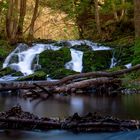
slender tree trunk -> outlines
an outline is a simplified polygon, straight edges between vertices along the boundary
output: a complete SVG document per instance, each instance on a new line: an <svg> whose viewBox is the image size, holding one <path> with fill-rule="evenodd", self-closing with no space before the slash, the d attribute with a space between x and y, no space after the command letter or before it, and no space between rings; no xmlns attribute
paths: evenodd
<svg viewBox="0 0 140 140"><path fill-rule="evenodd" d="M27 0L20 0L20 12L18 25L17 34L18 40L21 40L23 37L23 28L24 20L26 13L26 4Z"/></svg>
<svg viewBox="0 0 140 140"><path fill-rule="evenodd" d="M126 9L122 8L120 19L121 20L124 18L125 14L125 10ZM124 6L125 2L125 0L121 0L122 5Z"/></svg>
<svg viewBox="0 0 140 140"><path fill-rule="evenodd" d="M100 22L99 11L98 4L98 0L94 0L95 6L95 17L96 23L98 34L101 34L101 29Z"/></svg>
<svg viewBox="0 0 140 140"><path fill-rule="evenodd" d="M11 36L12 24L12 16L13 10L14 0L10 0L9 3L7 0L8 6L8 8L6 16L6 35L8 40L9 40Z"/></svg>
<svg viewBox="0 0 140 140"><path fill-rule="evenodd" d="M18 12L19 8L19 0L15 0L14 3L13 17L13 24L11 36L11 40L14 42L16 42L17 37L17 33L16 35L17 32L18 24L18 20L19 14L18 16L19 10Z"/></svg>
<svg viewBox="0 0 140 140"><path fill-rule="evenodd" d="M140 39L140 0L134 0L134 15L135 29L135 37Z"/></svg>
<svg viewBox="0 0 140 140"><path fill-rule="evenodd" d="M111 3L114 16L115 19L118 23L119 19L117 14L116 7L114 1L115 0L111 0Z"/></svg>
<svg viewBox="0 0 140 140"><path fill-rule="evenodd" d="M35 3L34 13L33 14L30 26L28 37L29 40L32 40L34 36L34 28L35 22L37 17L39 4L39 0L36 0Z"/></svg>
<svg viewBox="0 0 140 140"><path fill-rule="evenodd" d="M7 1L8 5L8 8L6 16L6 35L9 42L12 43L16 42L16 36L18 24L18 16L19 18L18 13L19 5L18 7L19 1L20 0L9 0L11 1Z"/></svg>

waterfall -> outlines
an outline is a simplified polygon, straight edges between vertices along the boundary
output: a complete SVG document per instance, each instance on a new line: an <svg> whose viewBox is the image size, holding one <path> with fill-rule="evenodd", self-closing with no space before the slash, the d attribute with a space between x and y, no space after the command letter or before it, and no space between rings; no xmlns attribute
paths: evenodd
<svg viewBox="0 0 140 140"><path fill-rule="evenodd" d="M59 50L61 47L54 46L49 44L34 44L36 45L32 45L34 46L26 50L22 51L19 50L19 46L10 54L7 57L3 65L3 69L4 68L8 66L17 71L21 71L24 75L28 75L33 73L35 71L32 68L32 63L34 59L36 56L37 55L44 51L45 50ZM9 63L15 54L18 58L18 62L13 63ZM21 44L19 45L21 46L23 45Z"/></svg>
<svg viewBox="0 0 140 140"><path fill-rule="evenodd" d="M123 65L128 69L132 67L132 63L127 63L129 64Z"/></svg>
<svg viewBox="0 0 140 140"><path fill-rule="evenodd" d="M41 67L38 62L39 60L39 54L45 50L58 50L62 47L59 47L65 45L65 46L70 47L71 55L71 61L66 63L65 66L66 69L75 70L73 71L81 72L83 67L82 62L83 56L83 52L71 48L71 47L79 45L85 45L90 47L92 51L105 50L111 50L111 48L103 46L100 46L96 43L86 40L69 40L67 41L60 41L55 43L49 44L33 44L31 48L27 45L22 43L18 45L18 47L8 55L3 64L3 68L8 67L8 66L17 71L21 71L24 75L28 75L33 73L33 72ZM33 65L33 63L36 58L36 64ZM58 45L55 45L56 44Z"/></svg>
<svg viewBox="0 0 140 140"><path fill-rule="evenodd" d="M83 67L82 65L83 53L84 52L73 49L70 49L71 53L72 60L69 62L65 64L65 68L68 69L73 70L77 72L81 72Z"/></svg>
<svg viewBox="0 0 140 140"><path fill-rule="evenodd" d="M117 59L115 57L115 52L113 50L113 54L111 60L110 68L111 68L115 67L117 63Z"/></svg>
<svg viewBox="0 0 140 140"><path fill-rule="evenodd" d="M89 46L93 51L104 50L112 50L112 48L104 46L102 46L97 43L91 42L93 41L85 40L71 40L67 41L61 41L58 43L62 44L60 43L64 44L63 43L71 47L74 46L78 46L82 45Z"/></svg>

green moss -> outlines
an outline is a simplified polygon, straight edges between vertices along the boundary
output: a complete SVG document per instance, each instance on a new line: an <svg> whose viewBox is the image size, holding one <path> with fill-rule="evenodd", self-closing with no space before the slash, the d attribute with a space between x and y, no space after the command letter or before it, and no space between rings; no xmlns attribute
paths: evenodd
<svg viewBox="0 0 140 140"><path fill-rule="evenodd" d="M92 71L103 70L109 68L110 64L111 57L112 57L110 49L109 51L88 51L84 53L83 60L83 72L88 72Z"/></svg>
<svg viewBox="0 0 140 140"><path fill-rule="evenodd" d="M111 68L107 70L107 72L111 72L118 71L126 68L124 67L126 66L117 66L112 68Z"/></svg>
<svg viewBox="0 0 140 140"><path fill-rule="evenodd" d="M23 74L19 71L18 71L14 73L13 72L12 76L23 76Z"/></svg>
<svg viewBox="0 0 140 140"><path fill-rule="evenodd" d="M117 65L120 66L124 65L128 63L132 62L134 53L134 48L133 50L134 44L134 37L132 36L122 36L124 37L119 36L119 38L113 41L109 42L103 43L103 45L106 45L111 47L114 48L115 58L116 58L118 62Z"/></svg>
<svg viewBox="0 0 140 140"><path fill-rule="evenodd" d="M135 40L134 51L133 62L132 60L133 65L140 64L140 38L139 38Z"/></svg>
<svg viewBox="0 0 140 140"><path fill-rule="evenodd" d="M66 76L78 73L79 72L77 72L70 70L62 68L60 69L55 70L52 74L51 72L50 78L51 77L55 79L60 79L66 77Z"/></svg>
<svg viewBox="0 0 140 140"><path fill-rule="evenodd" d="M23 78L18 78L17 81L24 81L37 80L45 80L46 78L46 73L42 71L36 71L36 72L30 75L22 77Z"/></svg>
<svg viewBox="0 0 140 140"><path fill-rule="evenodd" d="M6 68L0 70L0 77L10 74L17 72L16 71L11 69L10 67L6 67Z"/></svg>
<svg viewBox="0 0 140 140"><path fill-rule="evenodd" d="M10 45L7 41L3 40L0 40L0 66L2 69L2 65L4 61L8 54L12 51L14 47Z"/></svg>
<svg viewBox="0 0 140 140"><path fill-rule="evenodd" d="M124 88L131 89L140 89L139 83L140 71L135 71L137 72L132 72L128 74L125 74L123 78L122 79L122 85Z"/></svg>
<svg viewBox="0 0 140 140"><path fill-rule="evenodd" d="M71 60L71 56L70 49L65 47L57 51L49 50L47 50L41 53L40 56L39 62L42 67L42 70L46 72L44 73L50 74L50 75L55 71L58 69L63 69L65 64L67 64L65 63Z"/></svg>

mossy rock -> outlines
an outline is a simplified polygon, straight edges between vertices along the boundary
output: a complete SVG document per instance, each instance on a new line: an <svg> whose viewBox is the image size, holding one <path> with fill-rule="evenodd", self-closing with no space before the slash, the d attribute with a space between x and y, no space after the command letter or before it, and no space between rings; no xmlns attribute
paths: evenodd
<svg viewBox="0 0 140 140"><path fill-rule="evenodd" d="M76 45L72 47L74 49L85 52L91 50L92 52L92 48L86 45Z"/></svg>
<svg viewBox="0 0 140 140"><path fill-rule="evenodd" d="M70 49L66 47L63 47L65 48L61 48L60 50L55 51L51 50L47 50L41 53L39 57L39 63L41 66L43 71L46 73L51 75L52 73L58 69L64 68L64 65L71 60L71 56Z"/></svg>
<svg viewBox="0 0 140 140"><path fill-rule="evenodd" d="M103 70L109 68L110 66L112 55L112 54L111 50L105 50L107 51L103 50L105 51L88 51L84 53L83 60L83 72L87 72L94 71Z"/></svg>
<svg viewBox="0 0 140 140"><path fill-rule="evenodd" d="M123 69L127 69L126 68L125 66L116 66L112 68L110 68L106 71L109 72L113 72L118 71Z"/></svg>
<svg viewBox="0 0 140 140"><path fill-rule="evenodd" d="M17 81L24 81L37 80L45 80L46 78L46 73L42 71L36 71L36 72L30 75L22 77L17 79Z"/></svg>
<svg viewBox="0 0 140 140"><path fill-rule="evenodd" d="M19 71L18 71L14 73L13 72L12 76L23 76L23 73Z"/></svg>
<svg viewBox="0 0 140 140"><path fill-rule="evenodd" d="M69 75L77 74L78 72L73 71L68 69L60 68L62 69L58 69L54 71L54 72L50 74L50 77L54 79L60 79L65 77Z"/></svg>
<svg viewBox="0 0 140 140"><path fill-rule="evenodd" d="M107 45L113 48L114 48L114 55L117 60L118 64L117 62L117 66L122 66L132 62L134 57L134 36L124 36L126 37L119 36L119 39L113 40L115 41L103 43L103 45Z"/></svg>
<svg viewBox="0 0 140 140"><path fill-rule="evenodd" d="M11 69L10 67L7 67L0 70L0 77L10 74L16 73L16 71Z"/></svg>

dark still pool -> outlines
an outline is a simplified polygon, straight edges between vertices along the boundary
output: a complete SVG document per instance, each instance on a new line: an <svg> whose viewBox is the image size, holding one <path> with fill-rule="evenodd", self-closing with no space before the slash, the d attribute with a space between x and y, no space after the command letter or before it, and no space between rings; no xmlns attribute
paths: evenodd
<svg viewBox="0 0 140 140"><path fill-rule="evenodd" d="M104 115L112 115L115 117L117 117L125 119L140 119L140 96L139 94L127 95L123 95L114 97L106 96L99 96L95 95L89 96L56 96L43 101L39 100L30 101L29 99L24 99L19 97L13 96L6 96L2 94L0 97L0 111L4 111L18 104L22 107L24 111L28 111L32 113L41 117L56 117L63 118L73 114L77 112L81 115L85 115L90 112L94 113L95 112L100 113Z"/></svg>
<svg viewBox="0 0 140 140"><path fill-rule="evenodd" d="M26 100L17 96L12 96L4 94L1 94L0 99L0 111L5 111L18 104L21 105L21 106L24 111L28 111L37 115L41 117L48 117L63 118L73 114L77 112L81 115L85 115L89 112L97 112L104 115L113 115L113 116L125 119L140 119L140 110L139 112L140 104L140 96L139 94L127 95L123 95L114 97L106 96L99 96L95 95L87 96L88 95L82 96L60 96L56 95L54 98L50 98L47 100L42 101L38 100L30 101L32 100L26 99ZM75 133L60 130L56 130L44 132L36 131L38 132L32 132L13 130L1 130L0 133L0 140L33 140L31 139L38 140L86 140L87 138L90 140L94 140L92 139L99 140L140 140L140 130L119 132L111 133L83 133L73 134Z"/></svg>

